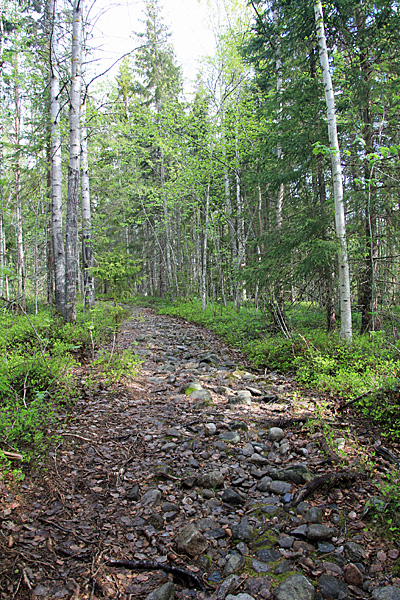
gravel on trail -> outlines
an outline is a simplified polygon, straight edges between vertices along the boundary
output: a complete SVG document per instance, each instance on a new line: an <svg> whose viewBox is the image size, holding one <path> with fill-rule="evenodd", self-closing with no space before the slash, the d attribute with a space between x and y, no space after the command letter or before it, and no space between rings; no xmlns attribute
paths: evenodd
<svg viewBox="0 0 400 600"><path fill-rule="evenodd" d="M292 379L272 373L256 373L246 368L245 359L208 331L179 319L158 315L149 309L135 308L119 334L119 349L133 349L143 360L142 371L128 381L108 384L96 377L90 366L81 368L82 395L60 427L60 438L49 451L44 464L18 487L0 481L0 599L137 600L268 600L400 598L400 579L393 576L398 550L369 531L363 518L365 502L377 492L371 481L360 474L357 449L372 444L369 431L337 419L332 412L316 413L317 398L300 393ZM333 451L329 454L321 421L326 423L332 433ZM315 486L316 477L334 473L333 485ZM112 561L124 561L128 567L112 566ZM354 473L348 480L342 473Z"/></svg>

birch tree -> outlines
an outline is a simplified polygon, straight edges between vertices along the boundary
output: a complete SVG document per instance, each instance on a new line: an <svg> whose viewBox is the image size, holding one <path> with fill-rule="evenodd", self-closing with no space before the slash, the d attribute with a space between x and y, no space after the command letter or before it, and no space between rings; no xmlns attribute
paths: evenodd
<svg viewBox="0 0 400 600"><path fill-rule="evenodd" d="M335 216L336 232L339 243L338 259L339 271L339 290L341 321L341 337L348 340L352 340L352 321L349 264L348 259L346 235L345 213L343 199L343 181L341 167L341 159L337 129L335 101L331 75L330 71L321 0L314 0L314 10L321 68L325 92L328 126L329 141L331 148L331 156L334 200L335 204Z"/></svg>
<svg viewBox="0 0 400 600"><path fill-rule="evenodd" d="M78 211L79 189L80 155L81 151L80 128L81 63L82 47L82 14L84 0L75 0L73 8L72 57L69 115L69 125L70 129L69 144L68 186L67 201L66 228L66 260L65 283L65 307L64 318L66 322L74 322L76 318L76 285L78 249L77 245L78 239Z"/></svg>
<svg viewBox="0 0 400 600"><path fill-rule="evenodd" d="M65 254L63 236L62 193L62 173L61 150L60 119L60 105L59 96L60 92L59 79L58 46L59 29L57 24L56 9L56 0L52 1L50 32L50 107L51 129L51 143L50 147L51 157L51 172L52 224L51 231L53 256L55 303L56 309L63 315L65 308Z"/></svg>

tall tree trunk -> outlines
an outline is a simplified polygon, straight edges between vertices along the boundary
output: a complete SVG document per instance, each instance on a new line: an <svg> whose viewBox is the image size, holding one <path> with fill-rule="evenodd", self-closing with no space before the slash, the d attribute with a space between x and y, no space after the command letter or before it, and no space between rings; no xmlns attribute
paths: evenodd
<svg viewBox="0 0 400 600"><path fill-rule="evenodd" d="M208 239L209 217L209 204L210 196L209 198L210 187L208 183L206 192L205 215L204 223L203 236L202 259L201 282L201 287L200 292L202 305L202 309L205 310L207 305L207 288L206 284L207 280L207 259Z"/></svg>
<svg viewBox="0 0 400 600"><path fill-rule="evenodd" d="M365 261L362 275L360 295L361 317L361 334L371 331L375 331L377 327L376 261L377 252L376 237L377 221L374 198L371 193L376 190L372 181L372 169L367 156L374 151L374 136L371 93L371 67L367 49L360 48L359 53L362 84L362 98L363 104L361 112L363 125L364 153L363 165L365 186L368 192L365 208ZM365 28L365 16L360 10L356 10L356 17L357 33L362 42L362 35Z"/></svg>
<svg viewBox="0 0 400 600"><path fill-rule="evenodd" d="M16 150L15 173L15 225L16 239L17 261L17 296L23 309L25 309L26 292L25 281L25 264L23 240L22 215L21 184L21 149L20 145L21 141L21 107L19 83L18 49L15 59L15 76L14 91L15 113L15 146Z"/></svg>
<svg viewBox="0 0 400 600"><path fill-rule="evenodd" d="M70 133L69 144L68 186L66 224L66 262L65 295L65 311L64 318L66 322L76 322L76 299L78 239L78 210L79 188L80 156L80 101L81 79L82 27L83 0L75 0L73 10L72 57L69 120Z"/></svg>
<svg viewBox="0 0 400 600"><path fill-rule="evenodd" d="M51 198L52 202L51 215L51 226L52 254L54 274L54 296L56 309L64 316L65 308L65 254L63 236L62 191L61 137L60 132L59 72L58 55L58 37L59 31L57 24L56 0L54 0L51 12L50 55L50 105L51 127Z"/></svg>
<svg viewBox="0 0 400 600"><path fill-rule="evenodd" d="M4 155L3 142L3 107L0 103L0 297L4 297L5 281L6 275L4 271L6 264L6 259L5 250L6 246L5 241L4 218L4 209L3 202L4 198L3 185ZM3 60L2 56L3 52L3 20L0 16L0 98L3 98Z"/></svg>
<svg viewBox="0 0 400 600"><path fill-rule="evenodd" d="M340 334L342 338L348 340L352 340L352 320L349 267L347 249L345 215L343 199L343 182L341 168L341 158L337 132L334 94L330 72L321 0L315 0L314 7L315 17L320 59L326 99L329 141L332 149L331 155L334 199L335 203L335 214L336 232L340 246L338 254L339 272L339 291L341 314L341 330Z"/></svg>
<svg viewBox="0 0 400 600"><path fill-rule="evenodd" d="M87 138L86 115L86 104L84 100L82 107L81 140L81 192L82 214L82 261L83 279L84 297L85 303L89 306L94 306L95 301L94 278L90 270L93 266L93 248L91 218L91 209L88 164Z"/></svg>

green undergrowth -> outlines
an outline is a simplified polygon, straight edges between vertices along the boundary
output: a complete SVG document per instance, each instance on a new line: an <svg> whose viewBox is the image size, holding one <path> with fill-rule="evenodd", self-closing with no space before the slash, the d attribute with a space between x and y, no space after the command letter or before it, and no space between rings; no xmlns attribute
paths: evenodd
<svg viewBox="0 0 400 600"><path fill-rule="evenodd" d="M328 395L338 396L346 400L372 391L353 405L362 415L372 419L383 427L383 434L400 437L400 381L400 341L394 339L384 331L371 332L362 336L355 334L352 345L340 339L338 332L326 333L323 329L323 313L307 302L286 310L290 329L288 337L275 331L268 315L251 307L238 311L233 307L226 308L218 304L211 304L202 312L200 301L171 301L139 298L136 303L151 305L162 314L176 316L207 327L225 339L228 344L243 351L253 368L281 373L294 373L299 384L316 389Z"/></svg>
<svg viewBox="0 0 400 600"><path fill-rule="evenodd" d="M64 324L60 318L52 313L48 307L42 307L36 315L26 312L22 314L4 309L0 315L0 472L10 470L11 463L4 452L15 452L23 456L23 462L27 463L42 453L51 441L51 431L57 408L61 405L72 404L78 393L78 384L76 372L81 360L93 355L96 347L110 337L118 324L127 313L122 309L109 303L100 303L90 311L79 305L76 324Z"/></svg>

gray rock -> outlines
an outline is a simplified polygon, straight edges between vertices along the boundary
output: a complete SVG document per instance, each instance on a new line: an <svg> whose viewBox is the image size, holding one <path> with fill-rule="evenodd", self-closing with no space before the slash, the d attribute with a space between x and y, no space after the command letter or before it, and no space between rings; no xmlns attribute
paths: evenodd
<svg viewBox="0 0 400 600"><path fill-rule="evenodd" d="M161 500L162 496L161 491L157 489L150 489L142 496L141 503L144 505L154 505L158 504Z"/></svg>
<svg viewBox="0 0 400 600"><path fill-rule="evenodd" d="M244 456L251 456L253 453L254 455L254 448L252 444L248 442L248 443L245 444L242 450Z"/></svg>
<svg viewBox="0 0 400 600"><path fill-rule="evenodd" d="M354 542L346 542L344 548L345 554L351 562L363 562L367 558L367 554L362 546Z"/></svg>
<svg viewBox="0 0 400 600"><path fill-rule="evenodd" d="M274 590L275 596L277 600L313 600L315 596L315 591L311 582L305 577L299 574L295 574L288 577Z"/></svg>
<svg viewBox="0 0 400 600"><path fill-rule="evenodd" d="M274 516L275 515L279 512L280 508L278 505L265 505L261 507L261 512L270 516Z"/></svg>
<svg viewBox="0 0 400 600"><path fill-rule="evenodd" d="M245 559L243 555L237 554L232 554L227 557L227 561L225 565L223 573L226 577L235 573L239 573L245 566Z"/></svg>
<svg viewBox="0 0 400 600"><path fill-rule="evenodd" d="M168 582L159 588L155 590L148 595L147 595L145 600L174 600L175 596L175 587L172 582Z"/></svg>
<svg viewBox="0 0 400 600"><path fill-rule="evenodd" d="M284 432L281 428L277 427L271 427L268 434L268 439L273 442L277 442L281 441L284 437Z"/></svg>
<svg viewBox="0 0 400 600"><path fill-rule="evenodd" d="M214 436L217 430L216 425L213 423L207 423L205 426L205 435L208 436Z"/></svg>
<svg viewBox="0 0 400 600"><path fill-rule="evenodd" d="M226 452L227 447L226 446L225 442L222 441L222 440L218 440L214 442L214 447L220 451L221 452Z"/></svg>
<svg viewBox="0 0 400 600"><path fill-rule="evenodd" d="M328 540L332 538L335 533L335 529L321 524L313 523L309 525L307 533L307 537L309 540L313 540L317 541L322 540Z"/></svg>
<svg viewBox="0 0 400 600"><path fill-rule="evenodd" d="M267 476L264 476L257 484L257 490L261 491L262 492L266 492L270 489L270 485L272 481L271 477Z"/></svg>
<svg viewBox="0 0 400 600"><path fill-rule="evenodd" d="M180 438L184 437L183 436L182 432L176 428L174 427L172 427L167 430L166 434L169 436Z"/></svg>
<svg viewBox="0 0 400 600"><path fill-rule="evenodd" d="M150 376L148 379L149 382L157 386L165 384L165 380L162 378L154 376Z"/></svg>
<svg viewBox="0 0 400 600"><path fill-rule="evenodd" d="M345 600L348 596L348 590L347 586L344 581L335 577L331 575L324 574L320 576L318 581L320 594L324 598L336 600Z"/></svg>
<svg viewBox="0 0 400 600"><path fill-rule="evenodd" d="M311 473L305 465L300 464L294 465L280 472L280 477L277 478L291 482L298 485L304 484L310 481L313 477Z"/></svg>
<svg viewBox="0 0 400 600"><path fill-rule="evenodd" d="M153 526L156 530L160 530L163 528L164 524L164 520L161 514L159 513L152 513L147 519L149 524Z"/></svg>
<svg viewBox="0 0 400 600"><path fill-rule="evenodd" d="M178 550L185 552L191 556L194 556L200 554L206 550L208 546L208 542L196 527L191 523L190 523L180 532L176 539L176 542Z"/></svg>
<svg viewBox="0 0 400 600"><path fill-rule="evenodd" d="M283 456L284 456L289 453L290 449L290 445L288 441L287 443L281 443L279 450L280 455Z"/></svg>
<svg viewBox="0 0 400 600"><path fill-rule="evenodd" d="M195 381L194 381L184 384L181 388L179 393L188 395L192 392L196 390L201 390L203 389L200 383Z"/></svg>
<svg viewBox="0 0 400 600"><path fill-rule="evenodd" d="M224 432L219 435L219 439L220 439L227 442L235 444L240 442L241 440L239 433L235 432L236 431L233 431L229 432Z"/></svg>
<svg viewBox="0 0 400 600"><path fill-rule="evenodd" d="M202 474L197 481L197 486L205 488L222 488L224 484L224 478L223 474L219 471L212 471Z"/></svg>
<svg viewBox="0 0 400 600"><path fill-rule="evenodd" d="M226 600L254 600L254 597L246 593L239 593L238 595L234 595L230 594L227 596L226 595Z"/></svg>
<svg viewBox="0 0 400 600"><path fill-rule="evenodd" d="M297 512L299 515L303 515L308 509L309 508L309 504L307 502L301 501L297 506Z"/></svg>
<svg viewBox="0 0 400 600"><path fill-rule="evenodd" d="M264 548L259 550L256 552L256 557L261 561L265 563L272 563L277 561L282 558L282 556L280 552L276 550L271 548L267 549L268 548Z"/></svg>
<svg viewBox="0 0 400 600"><path fill-rule="evenodd" d="M286 549L290 549L293 545L294 541L294 537L292 536L284 536L278 540L278 543L279 547Z"/></svg>
<svg viewBox="0 0 400 600"><path fill-rule="evenodd" d="M246 422L238 420L235 420L229 424L230 428L232 431L239 430L248 431L248 426Z"/></svg>
<svg viewBox="0 0 400 600"><path fill-rule="evenodd" d="M278 565L275 567L274 572L275 575L279 575L293 571L293 566L290 560L281 560Z"/></svg>
<svg viewBox="0 0 400 600"><path fill-rule="evenodd" d="M241 580L238 576L233 574L226 578L221 585L218 591L217 598L219 600L224 600L228 594L233 591L237 588Z"/></svg>
<svg viewBox="0 0 400 600"><path fill-rule="evenodd" d="M305 524L303 524L295 528L290 531L291 534L297 537L305 537L307 533L307 525Z"/></svg>
<svg viewBox="0 0 400 600"><path fill-rule="evenodd" d="M333 544L326 542L318 542L318 551L325 554L326 553L331 553L335 551L335 547Z"/></svg>
<svg viewBox="0 0 400 600"><path fill-rule="evenodd" d="M291 488L292 487L290 483L282 481L272 481L269 487L269 491L275 494L278 494L283 495L290 492Z"/></svg>
<svg viewBox="0 0 400 600"><path fill-rule="evenodd" d="M207 390L202 389L200 390L196 390L191 392L190 394L190 398L194 400L204 401L205 402L212 401L212 397L210 392Z"/></svg>
<svg viewBox="0 0 400 600"><path fill-rule="evenodd" d="M173 442L167 442L161 447L161 451L166 452L175 450L177 448L177 444Z"/></svg>
<svg viewBox="0 0 400 600"><path fill-rule="evenodd" d="M244 397L242 398L247 398L251 399L252 394L251 393L248 389L244 390L240 390L237 392L237 396Z"/></svg>
<svg viewBox="0 0 400 600"><path fill-rule="evenodd" d="M237 550L243 555L248 555L249 553L249 549L247 545L242 541L236 545Z"/></svg>
<svg viewBox="0 0 400 600"><path fill-rule="evenodd" d="M271 568L267 563L260 561L256 559L252 559L252 566L253 570L257 573L267 573Z"/></svg>
<svg viewBox="0 0 400 600"><path fill-rule="evenodd" d="M251 404L251 399L250 397L239 395L241 396L230 396L228 399L228 404L231 405L246 405L250 406Z"/></svg>
<svg viewBox="0 0 400 600"><path fill-rule="evenodd" d="M372 598L375 600L400 600L400 587L396 586L388 586L384 587L375 589L372 593Z"/></svg>
<svg viewBox="0 0 400 600"><path fill-rule="evenodd" d="M317 507L310 507L304 515L304 519L309 523L318 524L322 524L323 517L323 513L321 509Z"/></svg>
<svg viewBox="0 0 400 600"><path fill-rule="evenodd" d="M137 501L139 497L139 487L136 483L132 488L128 489L126 493L126 498L132 501Z"/></svg>
<svg viewBox="0 0 400 600"><path fill-rule="evenodd" d="M230 488L226 488L228 489L225 489L222 495L222 501L228 504L235 506L243 505L246 501L243 497L234 490Z"/></svg>
<svg viewBox="0 0 400 600"><path fill-rule="evenodd" d="M245 523L239 523L241 524L231 526L232 538L235 540L239 540L243 542L251 540L253 535L253 528L249 524Z"/></svg>
<svg viewBox="0 0 400 600"><path fill-rule="evenodd" d="M179 505L176 504L171 502L163 502L161 506L161 510L166 513L167 512L179 512L180 508Z"/></svg>
<svg viewBox="0 0 400 600"><path fill-rule="evenodd" d="M250 460L252 463L259 464L268 464L269 462L269 460L265 457L257 453L255 453L251 455Z"/></svg>

